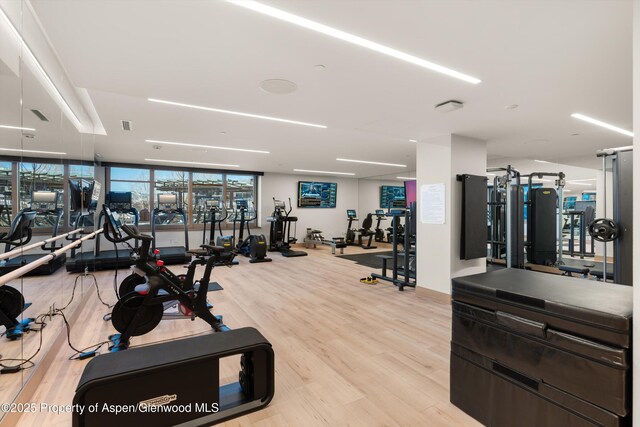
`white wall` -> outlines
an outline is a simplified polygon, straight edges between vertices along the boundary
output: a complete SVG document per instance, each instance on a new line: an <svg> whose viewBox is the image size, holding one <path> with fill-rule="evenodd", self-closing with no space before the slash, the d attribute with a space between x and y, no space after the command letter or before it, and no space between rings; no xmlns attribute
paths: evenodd
<svg viewBox="0 0 640 427"><path fill-rule="evenodd" d="M417 147L417 250L418 256L417 275L417 286L448 294L451 294L451 278L486 271L486 259L466 260L459 260L461 200L461 184L456 181L456 174L465 174L486 175L486 142L456 135L445 135L418 142ZM427 224L420 221L421 204L420 189L423 184L445 184L445 224Z"/></svg>
<svg viewBox="0 0 640 427"><path fill-rule="evenodd" d="M262 221L262 232L268 236L269 224L265 220L273 213L273 197L280 200L285 200L288 207L288 198L290 197L293 204L293 215L298 217L296 238L301 242L306 234L306 228L314 228L322 231L325 238L338 237L343 237L346 231L347 225L346 209L358 209L359 194L358 189L358 180L353 178L341 178L329 176L296 175L288 174L266 173L261 179L261 203L260 210ZM336 208L297 208L297 199L298 181L337 182L337 193Z"/></svg>

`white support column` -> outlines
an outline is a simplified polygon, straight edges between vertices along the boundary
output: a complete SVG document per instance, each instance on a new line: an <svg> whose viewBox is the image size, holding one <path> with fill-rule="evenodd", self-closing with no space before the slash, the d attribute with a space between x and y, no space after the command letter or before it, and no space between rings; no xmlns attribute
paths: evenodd
<svg viewBox="0 0 640 427"><path fill-rule="evenodd" d="M471 174L484 176L486 172L487 157L486 142L457 135L445 135L418 142L417 147L417 167L416 171L417 183L417 250L418 256L417 275L418 293L427 289L446 294L451 294L451 278L486 271L486 258L465 261L459 259L460 248L461 184L456 181L456 174ZM421 187L428 184L444 184L446 201L445 206L445 224L426 224L421 222Z"/></svg>
<svg viewBox="0 0 640 427"><path fill-rule="evenodd" d="M634 0L633 9L633 129L636 134L640 134L640 2ZM635 256L633 266L634 271L633 296L633 342L636 347L640 341L640 288L638 284L640 273L640 257ZM640 175L637 171L640 166L640 136L635 136L633 141L634 149L634 162L635 166L634 173L633 195L634 205L633 223L640 224ZM632 413L637 414L633 419L633 427L640 426L640 403L640 351L634 351L632 367L633 377L633 388ZM635 232L633 238L634 253L640 253L640 232Z"/></svg>

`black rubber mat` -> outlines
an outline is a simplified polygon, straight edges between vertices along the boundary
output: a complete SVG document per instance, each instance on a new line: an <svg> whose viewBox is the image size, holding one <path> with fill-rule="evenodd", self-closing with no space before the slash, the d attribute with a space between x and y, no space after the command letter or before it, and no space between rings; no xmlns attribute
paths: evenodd
<svg viewBox="0 0 640 427"><path fill-rule="evenodd" d="M384 251L380 252L365 253L350 255L341 255L337 257L356 262L358 264L364 265L373 268L378 269L382 269L382 259L376 256L379 255L384 255L388 256L392 255L392 251ZM388 268L390 268L391 264L390 260L386 263L388 263Z"/></svg>

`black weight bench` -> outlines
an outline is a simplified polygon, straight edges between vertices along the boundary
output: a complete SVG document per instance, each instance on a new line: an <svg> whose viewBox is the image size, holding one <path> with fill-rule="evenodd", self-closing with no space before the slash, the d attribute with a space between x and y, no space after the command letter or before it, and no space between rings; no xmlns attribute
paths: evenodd
<svg viewBox="0 0 640 427"><path fill-rule="evenodd" d="M587 278L591 270L587 267L581 266L582 267L576 266L560 265L562 266L558 266L559 270L563 272L562 275L564 276L573 277L573 273L582 275L583 278Z"/></svg>
<svg viewBox="0 0 640 427"><path fill-rule="evenodd" d="M597 280L601 281L603 280L604 272L601 270L591 270L590 273L593 276L597 278ZM608 270L607 273L607 280L614 280L614 275L613 271Z"/></svg>

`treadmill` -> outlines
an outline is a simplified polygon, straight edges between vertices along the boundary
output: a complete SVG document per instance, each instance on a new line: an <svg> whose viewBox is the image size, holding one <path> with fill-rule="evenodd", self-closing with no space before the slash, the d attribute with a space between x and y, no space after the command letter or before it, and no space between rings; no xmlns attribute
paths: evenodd
<svg viewBox="0 0 640 427"><path fill-rule="evenodd" d="M178 205L178 195L175 193L165 193L157 195L157 203L151 215L151 227L152 235L154 239L152 243L152 251L159 250L159 258L167 265L182 264L186 264L190 262L193 257L188 253L189 249L188 224L187 216L183 209ZM184 230L184 246L175 246L157 247L157 239L156 232L158 227L174 224L176 219L181 219Z"/></svg>
<svg viewBox="0 0 640 427"><path fill-rule="evenodd" d="M0 243L5 243L5 253L26 244L31 240L33 224L37 222L52 227L52 237L56 237L64 212L63 208L58 203L60 198L58 191L33 191L30 208L21 210L12 223L11 231L0 239ZM48 244L43 242L41 249L47 252L31 252L8 259L0 261L0 274L3 275L38 259L45 255L59 249L63 245L57 246L55 241ZM47 263L29 272L24 276L50 275L62 267L66 260L66 254L61 254ZM26 237L23 232L27 233Z"/></svg>
<svg viewBox="0 0 640 427"><path fill-rule="evenodd" d="M133 262L131 260L132 248L128 247L121 247L116 249L102 250L101 245L101 234L96 235L94 251L80 252L71 255L74 257L66 263L66 271L76 273L84 272L86 270L91 271L127 268L131 266ZM116 192L110 191L106 197L106 204L112 212L116 213L121 217L126 214L133 216L133 225L138 226L139 222L139 212L132 204L132 192ZM102 228L105 219L102 210L98 217L96 230ZM135 248L139 247L136 239L135 244Z"/></svg>

